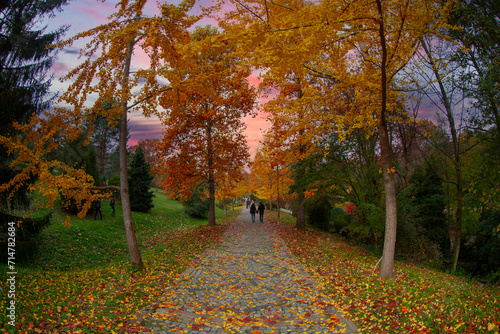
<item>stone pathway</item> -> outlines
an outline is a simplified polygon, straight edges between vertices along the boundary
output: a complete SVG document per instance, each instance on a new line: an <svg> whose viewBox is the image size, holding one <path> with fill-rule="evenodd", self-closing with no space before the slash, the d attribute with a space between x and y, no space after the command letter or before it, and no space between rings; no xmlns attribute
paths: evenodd
<svg viewBox="0 0 500 334"><path fill-rule="evenodd" d="M248 333L252 334L265 333L357 333L356 326L342 315L333 304L321 291L315 281L310 278L300 263L290 252L283 241L276 234L269 223L252 223L247 209L243 209L240 215L227 231L223 243L217 248L207 250L198 262L181 275L178 284L173 286L151 310L145 310L149 315L145 317L146 327L151 329L151 333Z"/></svg>

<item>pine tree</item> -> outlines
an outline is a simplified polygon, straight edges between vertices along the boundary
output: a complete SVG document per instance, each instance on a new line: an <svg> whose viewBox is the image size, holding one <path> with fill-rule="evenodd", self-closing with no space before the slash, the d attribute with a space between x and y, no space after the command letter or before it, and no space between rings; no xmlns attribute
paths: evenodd
<svg viewBox="0 0 500 334"><path fill-rule="evenodd" d="M13 132L12 125L13 120L25 125L32 113L41 113L49 104L51 99L49 95L50 79L47 75L53 61L53 50L47 46L59 41L65 30L64 27L52 32L45 33L43 28L38 30L34 28L34 23L45 15L51 15L65 4L67 0L12 0L8 1L0 1L0 123L0 135L8 134ZM9 204L13 206L29 206L28 186L24 186L19 188L13 198L7 200L7 194L1 194L0 206L6 208ZM5 148L0 147L0 185L8 182L16 176L17 171L10 169L9 164L12 160L8 155ZM32 178L30 182L36 181Z"/></svg>
<svg viewBox="0 0 500 334"><path fill-rule="evenodd" d="M15 120L24 124L33 112L39 113L46 107L50 101L48 97L50 85L50 77L46 76L53 62L54 50L48 46L59 41L66 28L61 28L53 32L45 33L44 28L37 30L33 28L35 22L45 15L51 15L65 4L68 0L53 0L47 1L31 0L0 1L0 105L2 112L0 116L0 132L10 131L10 124Z"/></svg>
<svg viewBox="0 0 500 334"><path fill-rule="evenodd" d="M129 188L131 207L132 211L149 212L152 207L153 209L153 193L150 188L153 177L150 172L150 168L148 162L146 161L144 153L140 145L131 159L129 172Z"/></svg>

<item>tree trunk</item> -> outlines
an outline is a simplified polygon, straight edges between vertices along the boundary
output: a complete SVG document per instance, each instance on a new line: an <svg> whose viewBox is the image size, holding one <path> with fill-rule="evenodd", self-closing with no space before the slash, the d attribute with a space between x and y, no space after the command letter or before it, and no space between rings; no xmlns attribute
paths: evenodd
<svg viewBox="0 0 500 334"><path fill-rule="evenodd" d="M383 173L385 195L386 217L383 254L381 265L380 276L385 278L394 276L393 270L395 251L397 227L397 207L396 192L394 174L392 171L393 166L392 161L392 153L390 144L386 119L387 107L387 74L386 70L387 62L387 48L385 36L384 17L381 0L376 0L378 11L380 16L379 23L379 33L382 52L381 75L381 109L378 130L381 154L381 161Z"/></svg>
<svg viewBox="0 0 500 334"><path fill-rule="evenodd" d="M297 214L295 227L299 229L304 229L306 228L305 209L305 197L303 192L298 193L298 209Z"/></svg>
<svg viewBox="0 0 500 334"><path fill-rule="evenodd" d="M450 128L453 147L453 159L455 170L456 201L455 222L455 236L453 252L452 274L455 273L458 261L461 241L461 230L463 210L462 211L463 201L463 192L461 168L460 149L460 140L456 128L451 102L445 87L438 67L432 55L430 48L426 44L424 39L421 43L428 58L440 88L441 98L445 107L446 114Z"/></svg>
<svg viewBox="0 0 500 334"><path fill-rule="evenodd" d="M101 177L104 175L105 171L105 164L106 150L107 144L106 142L108 129L107 126L104 130L104 134L101 139L100 145L99 160L100 173Z"/></svg>
<svg viewBox="0 0 500 334"><path fill-rule="evenodd" d="M213 171L213 158L212 135L212 125L209 120L207 127L207 140L208 168L208 174L209 196L209 209L208 226L216 226L215 209L215 181ZM205 105L205 108L208 109L208 105Z"/></svg>
<svg viewBox="0 0 500 334"><path fill-rule="evenodd" d="M298 208L295 227L299 229L306 229L305 208L305 198L304 191L300 190L298 196ZM302 159L305 152L305 149L303 143L303 138L305 130L303 125L303 113L299 113L299 121L301 125L299 132L299 159ZM304 96L300 87L298 93L298 98L300 99ZM298 80L299 85L301 80Z"/></svg>
<svg viewBox="0 0 500 334"><path fill-rule="evenodd" d="M213 176L210 172L208 184L209 182L209 209L208 226L215 226L216 224L215 211L215 181Z"/></svg>
<svg viewBox="0 0 500 334"><path fill-rule="evenodd" d="M279 219L280 217L280 192L279 183L280 179L279 172L279 166L277 166L277 215Z"/></svg>
<svg viewBox="0 0 500 334"><path fill-rule="evenodd" d="M389 141L387 126L384 119L379 122L379 132L381 151L381 158L383 174L385 197L386 220L385 229L383 255L381 264L380 277L391 277L394 275L393 270L395 251L397 230L397 208L396 191L394 175L392 171L392 153Z"/></svg>
<svg viewBox="0 0 500 334"><path fill-rule="evenodd" d="M119 149L120 173L120 190L122 209L127 243L130 255L131 264L136 267L144 267L138 246L136 237L132 218L129 194L128 177L127 148L127 100L121 102L123 111L120 120ZM131 58L134 45L134 37L131 37L127 52L127 57L125 62L122 86L125 87L127 86L130 69Z"/></svg>

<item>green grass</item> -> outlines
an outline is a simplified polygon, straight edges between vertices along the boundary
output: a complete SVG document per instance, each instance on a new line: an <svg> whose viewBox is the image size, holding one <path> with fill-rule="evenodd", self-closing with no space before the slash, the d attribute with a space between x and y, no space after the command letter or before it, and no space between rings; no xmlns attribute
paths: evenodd
<svg viewBox="0 0 500 334"><path fill-rule="evenodd" d="M217 244L228 225L240 212L240 207L225 218L221 210L217 210L218 226L206 227L207 220L191 219L183 213L182 205L175 201L169 200L157 193L154 209L149 214L134 213L134 222L141 252L145 265L144 270L136 270L130 266L119 205L116 218L111 217L111 209L106 201L103 205L103 220L73 218L70 227L64 226L65 214L57 213L52 224L44 230L39 240L40 246L38 253L27 263L17 265L16 286L16 328L8 325L5 311L0 313L0 331L8 333L113 333L138 332L142 327L133 322L134 315L145 306L152 305L190 264L207 248ZM281 223L277 221L275 212L266 211L266 218L276 220L273 224L290 249L329 296L358 326L362 333L500 333L500 288L402 262L395 262L396 278L380 279L374 269L378 259L368 251L351 245L340 237L313 229L299 230L293 228L293 217L281 212ZM7 266L0 265L0 288L7 292ZM4 292L0 298L0 308L5 310L8 301Z"/></svg>
<svg viewBox="0 0 500 334"><path fill-rule="evenodd" d="M43 230L38 241L39 251L22 267L49 270L91 269L110 263L120 263L128 260L128 249L126 243L121 205L117 203L115 217L112 217L112 210L107 200L103 200L102 207L103 220L98 216L96 220L90 214L84 219L72 216L69 228L63 224L67 214L61 211L55 212L51 226ZM167 199L159 190L155 188L154 207L149 213L132 212L132 216L140 250L143 256L147 256L148 252L154 251L156 246L166 241L177 231L206 225L206 220L192 218L184 213L182 203L175 200ZM221 211L217 208L217 215L222 216Z"/></svg>
<svg viewBox="0 0 500 334"><path fill-rule="evenodd" d="M84 219L73 217L69 227L63 225L67 214L55 211L51 225L44 229L38 239L38 251L26 262L16 264L16 324L19 328L9 327L5 312L0 313L0 329L7 333L30 332L35 330L41 333L65 332L78 333L107 333L128 331L137 331L130 323L130 316L139 311L142 307L152 304L177 275L188 267L190 263L208 247L218 243L229 221L239 214L238 209L225 218L223 211L216 208L218 226L208 228L206 219L194 219L184 214L182 203L167 198L155 189L154 208L148 213L133 212L133 220L140 250L145 266L144 270L137 270L130 265L120 205L116 204L116 217L111 216L112 210L107 201L103 201L103 220L89 216ZM3 263L0 267L0 289L8 291L7 278L8 267ZM8 302L6 294L0 296L0 307L5 311Z"/></svg>

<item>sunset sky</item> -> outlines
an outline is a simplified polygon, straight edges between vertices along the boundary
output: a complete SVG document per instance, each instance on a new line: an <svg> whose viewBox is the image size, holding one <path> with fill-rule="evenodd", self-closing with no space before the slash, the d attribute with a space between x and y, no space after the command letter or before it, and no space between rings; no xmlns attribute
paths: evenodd
<svg viewBox="0 0 500 334"><path fill-rule="evenodd" d="M64 38L72 37L78 33L92 28L108 21L108 16L114 12L116 1L106 1L104 2L96 0L72 0L68 5L64 6L63 11L58 13L43 24L47 24L47 31L51 31L63 26L70 26ZM52 90L55 92L63 92L69 84L69 82L60 83L59 78L66 74L80 62L78 58L80 48L84 47L85 41L78 41L72 46L59 51L57 58L53 66L53 70L54 78L52 84ZM135 145L139 140L149 138L160 138L162 129L158 119L152 118L147 119L139 112L133 112L129 114L130 136L129 145ZM247 127L246 133L251 155L253 156L259 141L262 137L261 130L267 128L267 123L263 116L260 115L255 118L247 117L245 120ZM133 56L132 66L136 68L147 66L147 61L144 55L138 53ZM157 13L156 1L149 1L146 7L146 14L153 14ZM248 78L251 85L258 85L257 72ZM203 26L210 24L214 25L213 21L208 19L203 19L197 24ZM208 0L197 1L197 5L192 14L198 14L200 4Z"/></svg>
<svg viewBox="0 0 500 334"><path fill-rule="evenodd" d="M99 0L72 0L64 8L62 12L56 14L56 16L41 24L47 24L47 30L51 31L63 26L70 26L64 38L71 37L78 33L107 22L107 17L115 11L116 0L110 0L103 2ZM58 58L53 67L54 78L52 89L56 92L63 92L69 83L61 83L58 79L77 65L81 61L77 58L81 48L85 46L85 41L77 41L72 47L68 47L58 52ZM149 138L157 138L161 136L162 127L158 119L151 118L147 119L139 112L133 112L129 114L131 134L129 145L135 145L139 140ZM251 155L254 156L258 143L263 138L262 131L269 126L262 114L254 118L248 117L244 120L247 126L246 133ZM433 119L437 108L428 101L421 104L419 108L419 118ZM132 66L136 69L148 67L147 57L139 52L133 56ZM157 1L151 0L146 4L146 14L152 15L157 13ZM199 6L208 5L211 0L198 0L192 14L200 14ZM216 25L214 21L204 17L197 25L204 26L208 24ZM254 73L249 78L250 84L256 86L258 82L258 74ZM168 3L177 3L181 1L175 0ZM259 100L259 105L265 101Z"/></svg>

